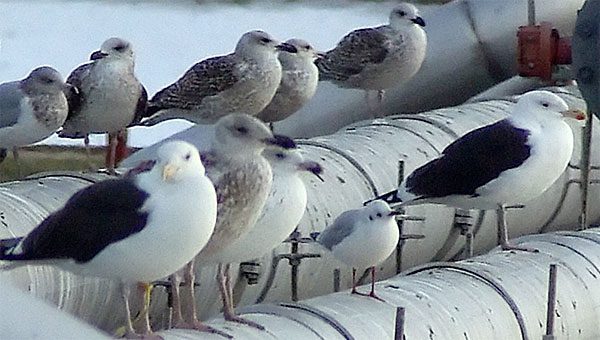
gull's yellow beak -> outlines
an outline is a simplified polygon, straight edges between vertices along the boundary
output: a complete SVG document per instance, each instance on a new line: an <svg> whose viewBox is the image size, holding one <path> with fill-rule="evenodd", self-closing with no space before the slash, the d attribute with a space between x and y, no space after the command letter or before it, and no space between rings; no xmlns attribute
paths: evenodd
<svg viewBox="0 0 600 340"><path fill-rule="evenodd" d="M587 114L584 111L576 109L574 109L570 110L562 111L561 114L565 117L574 119L580 121L584 120L587 118Z"/></svg>
<svg viewBox="0 0 600 340"><path fill-rule="evenodd" d="M176 174L179 170L179 167L173 164L169 163L164 166L162 174L163 181L167 182L172 180L172 179Z"/></svg>

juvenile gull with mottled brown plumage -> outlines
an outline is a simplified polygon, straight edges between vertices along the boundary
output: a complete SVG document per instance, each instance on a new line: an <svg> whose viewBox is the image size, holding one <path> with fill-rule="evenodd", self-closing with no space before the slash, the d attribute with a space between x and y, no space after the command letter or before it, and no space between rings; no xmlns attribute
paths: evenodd
<svg viewBox="0 0 600 340"><path fill-rule="evenodd" d="M295 51L294 47L285 43L280 44L268 33L261 31L251 31L244 34L238 42L234 52L227 55L214 57L203 60L194 65L177 81L160 91L150 100L148 110L149 119L145 120L143 125L150 126L168 119L181 118L198 123L213 123L221 117L230 113L243 113L254 116L264 108L273 98L281 79L281 65L277 58L277 51Z"/></svg>
<svg viewBox="0 0 600 340"><path fill-rule="evenodd" d="M59 137L68 138L83 138L89 158L89 133L109 133L109 160L107 168L113 173L118 132L135 122L140 120L146 111L147 97L146 91L134 74L134 54L131 44L126 40L119 38L111 38L102 43L100 51L92 53L90 62L82 65L73 70L67 79L67 83L72 85L78 90L67 93L69 104L69 114Z"/></svg>
<svg viewBox="0 0 600 340"><path fill-rule="evenodd" d="M271 102L256 116L264 122L276 122L285 119L300 109L312 98L316 91L319 76L319 72L314 62L318 55L317 51L306 41L301 39L290 39L285 42L296 48L296 51L289 52L285 51L280 52L278 58L282 66L282 75L280 84Z"/></svg>
<svg viewBox="0 0 600 340"><path fill-rule="evenodd" d="M425 22L419 15L418 9L414 5L407 3L401 3L392 10L389 17L389 24L376 27L357 29L344 36L335 48L325 53L323 57L315 61L318 68L320 80L332 82L341 88L353 88L367 90L377 90L379 95L379 101L383 100L383 91L407 81L416 74L425 58L427 41L426 34L423 29Z"/></svg>
<svg viewBox="0 0 600 340"><path fill-rule="evenodd" d="M50 136L62 126L67 116L68 106L64 91L68 90L69 86L65 84L59 72L50 67L45 66L34 69L25 79L0 84L0 148L12 148L15 159L18 164L18 147L38 142Z"/></svg>
<svg viewBox="0 0 600 340"><path fill-rule="evenodd" d="M213 235L207 244L196 258L196 264L202 266L219 265L218 282L224 306L224 316L226 320L243 323L261 328L259 325L235 315L229 292L230 288L226 282L228 275L228 264L221 256L221 252L229 245L245 235L256 222L261 212L271 188L272 180L272 168L261 153L266 146L271 145L287 148L295 146L292 140L286 137L273 135L267 126L258 119L244 114L231 114L220 119L215 125L215 138L210 152L206 157L207 173L215 185L218 199L217 221ZM187 306L184 311L184 315L178 314L180 307L178 292L174 291L173 307L175 311L173 323L180 327L189 327L206 331L215 331L197 321L193 294L194 283L193 261L184 269L185 281ZM179 278L175 275L171 286L178 287Z"/></svg>

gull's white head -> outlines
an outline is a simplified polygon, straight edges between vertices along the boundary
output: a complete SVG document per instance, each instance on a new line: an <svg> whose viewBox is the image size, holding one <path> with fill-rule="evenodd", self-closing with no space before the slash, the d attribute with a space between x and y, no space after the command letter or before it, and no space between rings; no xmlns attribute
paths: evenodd
<svg viewBox="0 0 600 340"><path fill-rule="evenodd" d="M420 17L418 9L413 4L407 3L400 3L391 11L389 19L391 27L397 28L415 25L422 27L426 26L425 25L425 21Z"/></svg>
<svg viewBox="0 0 600 340"><path fill-rule="evenodd" d="M254 57L267 54L275 56L277 51L284 51L291 52L295 51L295 47L286 43L281 43L266 32L259 30L253 30L255 31L250 31L242 35L235 48L236 54L248 57Z"/></svg>
<svg viewBox="0 0 600 340"><path fill-rule="evenodd" d="M375 226L392 221L396 215L400 214L401 212L393 211L387 203L382 200L376 200L371 202L362 208L362 213L364 217L362 220L368 224Z"/></svg>
<svg viewBox="0 0 600 340"><path fill-rule="evenodd" d="M68 89L71 86L65 83L60 73L52 67L42 66L31 71L27 78L21 80L21 89L26 93L30 95L37 94L57 94Z"/></svg>
<svg viewBox="0 0 600 340"><path fill-rule="evenodd" d="M291 52L285 51L280 52L278 57L284 69L286 69L286 65L292 66L299 63L308 63L312 64L315 59L319 57L319 53L306 41L301 39L294 38L286 41L285 43L290 45L294 47L296 50Z"/></svg>
<svg viewBox="0 0 600 340"><path fill-rule="evenodd" d="M296 146L292 139L282 136L274 136L269 128L257 118L244 114L230 114L219 119L215 125L215 138L213 144L213 150L218 152L223 156L229 157L237 155L242 156L252 156L261 153L266 146L273 145L285 148L292 148Z"/></svg>
<svg viewBox="0 0 600 340"><path fill-rule="evenodd" d="M131 44L127 41L123 39L115 37L112 37L103 42L101 46L100 50L93 52L90 58L91 60L108 59L112 59L129 60L133 61L134 57L133 50Z"/></svg>
<svg viewBox="0 0 600 340"><path fill-rule="evenodd" d="M515 106L514 113L525 116L537 113L542 114L546 117L546 115L553 116L559 118L565 117L577 120L585 120L586 114L580 110L570 110L566 102L561 98L555 94L548 91L538 90L534 91L531 91L520 96Z"/></svg>
<svg viewBox="0 0 600 340"><path fill-rule="evenodd" d="M263 150L263 155L270 163L274 173L288 175L295 175L303 171L309 172L320 178L320 174L322 173L322 168L319 163L312 161L305 161L301 153L295 149L285 149L277 147L270 147Z"/></svg>
<svg viewBox="0 0 600 340"><path fill-rule="evenodd" d="M160 146L157 151L157 162L155 166L161 174L163 180L168 183L174 183L179 182L188 178L203 176L206 171L200 159L199 153L196 147L188 142L180 141L169 141Z"/></svg>

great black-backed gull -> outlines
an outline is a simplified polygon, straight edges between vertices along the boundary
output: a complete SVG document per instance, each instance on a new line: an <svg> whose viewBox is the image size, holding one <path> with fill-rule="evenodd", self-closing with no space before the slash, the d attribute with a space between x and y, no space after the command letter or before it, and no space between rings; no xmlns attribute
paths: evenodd
<svg viewBox="0 0 600 340"><path fill-rule="evenodd" d="M492 124L471 131L446 147L441 156L414 170L398 189L379 196L390 204L399 203L404 206L425 203L443 204L464 209L498 209L500 243L503 249L525 249L509 245L504 216L506 206L525 203L537 197L545 191L559 178L566 168L573 152L573 132L564 120L565 117L581 120L585 119L585 113L578 110L570 110L564 100L549 91L532 91L521 96L513 107L509 117Z"/></svg>
<svg viewBox="0 0 600 340"><path fill-rule="evenodd" d="M214 229L217 210L217 200L214 186L207 177L196 148L187 142L173 141L162 145L158 150L156 164L144 163L147 170L121 178L98 182L75 193L67 202L63 208L51 214L25 237L0 240L0 260L12 262L6 268L35 264L50 264L77 274L121 280L127 316L127 332L131 337L135 335L131 320L128 298L131 284L138 282L146 283L168 276L184 266L206 245ZM144 332L151 332L146 313Z"/></svg>

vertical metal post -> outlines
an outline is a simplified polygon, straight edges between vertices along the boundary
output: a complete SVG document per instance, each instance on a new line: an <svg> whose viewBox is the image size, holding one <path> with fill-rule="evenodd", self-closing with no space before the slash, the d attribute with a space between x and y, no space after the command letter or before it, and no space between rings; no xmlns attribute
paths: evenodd
<svg viewBox="0 0 600 340"><path fill-rule="evenodd" d="M555 340L554 331L555 312L556 306L556 296L557 274L557 268L556 264L550 264L549 279L548 296L547 303L547 310L546 331L543 340Z"/></svg>
<svg viewBox="0 0 600 340"><path fill-rule="evenodd" d="M403 340L404 338L404 330L405 312L405 308L403 307L396 307L395 325L394 340Z"/></svg>
<svg viewBox="0 0 600 340"><path fill-rule="evenodd" d="M339 268L335 268L333 272L333 288L334 292L339 292L340 290L340 270Z"/></svg>
<svg viewBox="0 0 600 340"><path fill-rule="evenodd" d="M294 302L298 301L298 267L299 263L294 262L291 266L291 297ZM292 242L291 245L291 254L297 254L299 245L298 242Z"/></svg>
<svg viewBox="0 0 600 340"><path fill-rule="evenodd" d="M402 270L402 254L403 248L405 241L401 236L396 248L396 273L400 273ZM404 179L404 161L399 159L398 166L398 186L400 186ZM397 224L399 229L399 235L403 236L403 226L404 222L401 220L397 220Z"/></svg>
<svg viewBox="0 0 600 340"><path fill-rule="evenodd" d="M536 24L535 2L535 1L536 0L528 0L528 25L530 25L531 26Z"/></svg>
<svg viewBox="0 0 600 340"><path fill-rule="evenodd" d="M588 114L584 128L583 126L582 139L582 144L580 165L581 173L581 209L579 219L579 230L583 230L588 228L587 208L588 206L588 197L590 182L591 160L592 125L594 114Z"/></svg>

